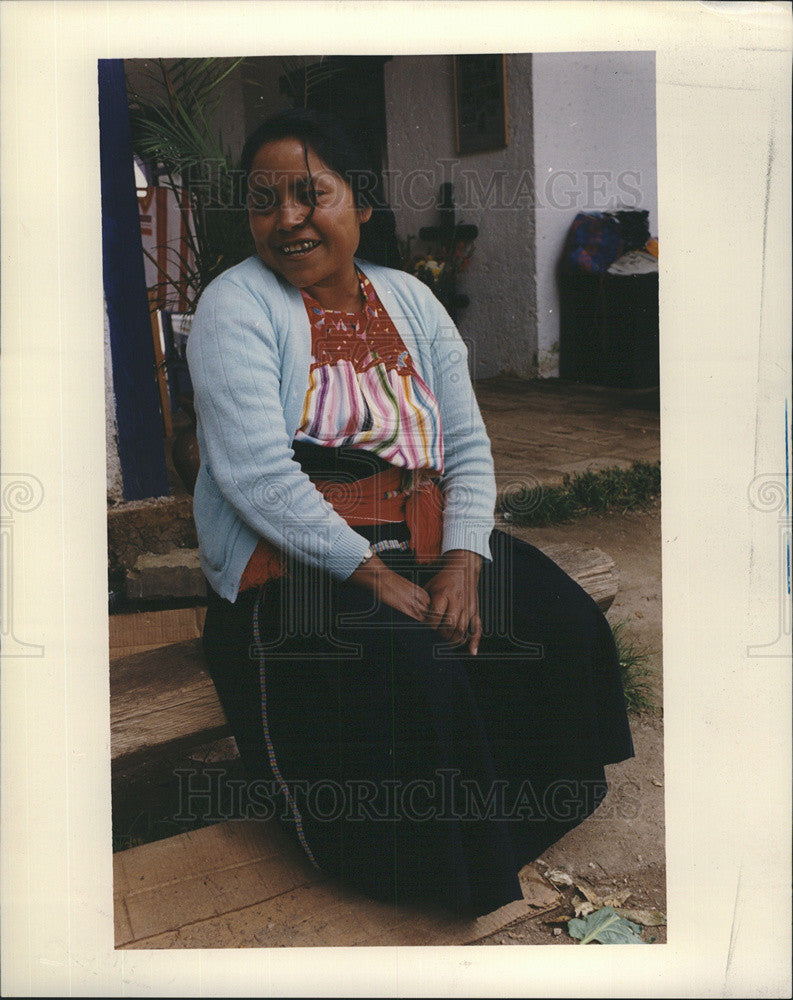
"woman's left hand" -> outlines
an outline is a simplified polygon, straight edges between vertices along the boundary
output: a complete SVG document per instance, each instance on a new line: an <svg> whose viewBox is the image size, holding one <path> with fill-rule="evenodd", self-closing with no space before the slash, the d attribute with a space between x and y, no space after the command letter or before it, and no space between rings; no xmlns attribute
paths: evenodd
<svg viewBox="0 0 793 1000"><path fill-rule="evenodd" d="M479 554L457 548L444 554L442 568L425 585L425 589L430 596L431 604L424 621L438 630L443 638L452 645L459 645L467 642L468 648L472 655L476 656L482 632L478 600L478 581L482 560Z"/></svg>

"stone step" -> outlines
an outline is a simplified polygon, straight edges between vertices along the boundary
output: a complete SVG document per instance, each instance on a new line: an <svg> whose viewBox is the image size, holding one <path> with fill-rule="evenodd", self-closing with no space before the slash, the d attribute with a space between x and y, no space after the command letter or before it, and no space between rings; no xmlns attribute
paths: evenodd
<svg viewBox="0 0 793 1000"><path fill-rule="evenodd" d="M145 552L138 556L132 568L126 571L126 593L129 600L156 600L180 598L206 598L206 581L200 566L198 548L175 548L163 553Z"/></svg>

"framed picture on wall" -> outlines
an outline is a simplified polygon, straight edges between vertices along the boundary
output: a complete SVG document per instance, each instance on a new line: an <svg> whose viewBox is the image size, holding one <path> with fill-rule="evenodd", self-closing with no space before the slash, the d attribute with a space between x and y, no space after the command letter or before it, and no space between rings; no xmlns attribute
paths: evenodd
<svg viewBox="0 0 793 1000"><path fill-rule="evenodd" d="M505 58L503 54L486 54L482 55L453 55L456 141L458 154L491 150L506 147L508 141L507 120Z"/></svg>

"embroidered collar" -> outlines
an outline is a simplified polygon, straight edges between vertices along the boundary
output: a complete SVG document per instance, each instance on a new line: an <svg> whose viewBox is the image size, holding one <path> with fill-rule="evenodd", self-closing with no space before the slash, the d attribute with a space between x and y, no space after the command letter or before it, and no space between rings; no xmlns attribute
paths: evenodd
<svg viewBox="0 0 793 1000"><path fill-rule="evenodd" d="M368 320L380 318L380 311L377 307L378 299L375 291L369 279L356 265L356 273L364 304L362 308L354 311L338 310L327 310L309 293L302 288L300 291L313 322L323 323L326 315L339 318L344 316L348 320L352 317L361 318Z"/></svg>

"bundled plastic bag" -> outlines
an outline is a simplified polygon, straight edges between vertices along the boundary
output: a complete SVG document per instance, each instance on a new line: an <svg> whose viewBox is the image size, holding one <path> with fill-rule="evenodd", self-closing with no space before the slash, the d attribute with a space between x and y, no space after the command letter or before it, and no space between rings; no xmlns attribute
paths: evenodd
<svg viewBox="0 0 793 1000"><path fill-rule="evenodd" d="M565 268L569 271L593 274L603 274L624 250L620 222L612 214L594 213L578 213L571 225L566 242L563 261Z"/></svg>

